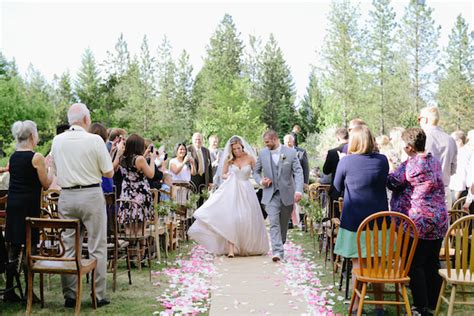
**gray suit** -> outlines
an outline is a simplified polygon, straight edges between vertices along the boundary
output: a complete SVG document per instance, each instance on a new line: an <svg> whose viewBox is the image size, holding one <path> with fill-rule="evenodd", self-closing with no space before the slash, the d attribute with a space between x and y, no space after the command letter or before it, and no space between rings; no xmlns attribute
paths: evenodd
<svg viewBox="0 0 474 316"><path fill-rule="evenodd" d="M295 192L303 193L303 172L295 149L280 145L281 147L278 164L273 163L271 151L267 148L263 148L260 152L253 175L256 182L261 184L261 176L262 170L264 176L271 179L272 183L269 187L264 187L262 201L269 216L270 224L270 236L273 255L278 256L283 259L284 256L283 245L286 241L287 229L290 216L293 209L294 199Z"/></svg>

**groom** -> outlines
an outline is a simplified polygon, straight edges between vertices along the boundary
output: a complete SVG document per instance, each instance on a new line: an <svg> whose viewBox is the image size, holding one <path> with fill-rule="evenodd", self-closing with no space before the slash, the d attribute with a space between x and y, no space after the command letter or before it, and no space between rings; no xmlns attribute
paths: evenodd
<svg viewBox="0 0 474 316"><path fill-rule="evenodd" d="M270 236L273 256L272 261L277 262L284 259L284 252L283 245L286 240L287 230L290 217L293 209L293 205L301 199L303 190L303 172L295 149L281 145L277 134L274 130L269 130L264 133L263 139L266 147L260 151L253 174L255 181L264 187L263 192L262 202L265 206L270 220ZM263 170L263 178L260 176Z"/></svg>

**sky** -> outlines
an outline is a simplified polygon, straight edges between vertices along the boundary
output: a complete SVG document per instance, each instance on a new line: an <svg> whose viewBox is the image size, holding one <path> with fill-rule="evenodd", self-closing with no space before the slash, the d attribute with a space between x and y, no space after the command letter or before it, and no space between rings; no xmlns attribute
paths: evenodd
<svg viewBox="0 0 474 316"><path fill-rule="evenodd" d="M147 35L151 51L155 53L165 34L170 41L176 58L184 48L190 55L190 61L193 66L195 75L201 69L209 39L226 12L231 15L243 42L247 45L249 35L259 36L266 42L271 32L273 33L292 72L298 98L304 95L307 85L311 65L320 65L319 53L322 47L327 27L327 17L330 7L330 0L283 1L215 0L208 1L188 0L163 1L157 0L127 1L116 1L106 0L98 1L84 0L22 1L0 0L0 50L9 59L14 58L23 75L30 64L42 73L48 81L67 70L74 76L78 69L85 49L90 48L99 63L106 58L108 50L112 51L118 38L122 32L132 54L138 53L144 35ZM474 0L445 0L433 1L425 0L434 10L433 17L441 27L440 48L447 44L449 35L458 14L462 14L473 30ZM399 20L403 15L403 9L409 1L391 0ZM367 19L367 13L371 7L371 1L358 1L362 16L361 23Z"/></svg>

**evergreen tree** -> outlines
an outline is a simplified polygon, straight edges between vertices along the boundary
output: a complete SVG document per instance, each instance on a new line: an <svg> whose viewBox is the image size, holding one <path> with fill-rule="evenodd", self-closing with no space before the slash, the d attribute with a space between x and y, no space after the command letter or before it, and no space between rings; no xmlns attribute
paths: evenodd
<svg viewBox="0 0 474 316"><path fill-rule="evenodd" d="M462 129L467 130L472 129L474 122L474 67L473 63L474 53L474 46L473 44L474 32L469 35L469 26L461 15L459 15L449 37L449 43L446 49L446 61L444 65L444 73L439 85L438 97L439 105L442 109L444 113L443 118L443 124L450 129Z"/></svg>
<svg viewBox="0 0 474 316"><path fill-rule="evenodd" d="M369 25L369 41L367 47L367 52L368 70L370 78L370 91L372 92L376 111L378 118L376 126L379 126L381 135L386 132L387 122L387 115L389 104L389 99L392 92L389 84L390 78L394 73L394 46L394 33L396 25L395 18L395 13L390 4L391 0L373 0L373 8L369 13L370 18Z"/></svg>
<svg viewBox="0 0 474 316"><path fill-rule="evenodd" d="M76 101L71 82L71 78L69 72L65 71L60 77L54 76L53 83L54 94L53 95L53 103L55 107L56 119L57 124L67 124L67 112L71 104L75 103Z"/></svg>
<svg viewBox="0 0 474 316"><path fill-rule="evenodd" d="M261 72L259 76L259 92L258 96L263 106L262 111L262 121L270 128L275 130L282 136L290 132L292 127L295 122L295 109L294 105L295 95L295 91L293 81L290 70L283 57L283 53L273 35L271 33L269 40L266 44L261 57Z"/></svg>
<svg viewBox="0 0 474 316"><path fill-rule="evenodd" d="M404 58L408 61L410 69L410 77L412 88L411 90L414 98L414 107L412 110L418 113L420 109L433 98L434 73L436 69L438 57L438 42L440 31L440 26L436 26L432 16L433 9L427 6L423 0L410 0L410 4L406 7L404 16L402 20L399 44L401 49L404 53Z"/></svg>
<svg viewBox="0 0 474 316"><path fill-rule="evenodd" d="M350 119L357 115L361 101L360 75L362 71L361 68L361 49L362 37L358 24L359 12L358 8L352 5L349 0L332 1L331 10L329 16L329 25L322 56L325 64L323 75L323 83L328 91L328 98L324 110L324 125L327 126L334 124L340 125L342 122L345 126Z"/></svg>
<svg viewBox="0 0 474 316"><path fill-rule="evenodd" d="M302 134L305 135L312 133L319 133L322 122L321 114L323 105L323 97L322 92L320 89L316 73L316 69L313 68L309 77L309 83L304 96L300 104L300 109L299 107L298 112L300 119L300 126L302 130Z"/></svg>
<svg viewBox="0 0 474 316"><path fill-rule="evenodd" d="M175 119L177 122L176 126L180 126L179 130L175 128L171 142L176 143L190 138L192 133L193 133L196 115L196 110L192 101L192 92L193 82L192 73L193 69L189 61L189 56L187 52L183 50L177 62L176 75L175 108L174 106L176 117Z"/></svg>
<svg viewBox="0 0 474 316"><path fill-rule="evenodd" d="M91 111L93 121L101 121L104 116L104 112L102 108L103 101L101 91L101 79L99 70L92 52L90 49L86 49L82 57L81 67L80 68L77 75L77 79L75 83L75 90L80 102L86 104Z"/></svg>

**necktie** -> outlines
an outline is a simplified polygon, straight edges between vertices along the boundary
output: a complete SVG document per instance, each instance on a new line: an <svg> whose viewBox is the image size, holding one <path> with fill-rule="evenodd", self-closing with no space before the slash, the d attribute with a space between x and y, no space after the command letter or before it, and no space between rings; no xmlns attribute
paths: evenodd
<svg viewBox="0 0 474 316"><path fill-rule="evenodd" d="M204 161L202 153L202 149L201 148L197 148L196 151L197 151L198 161L198 172L201 177L204 173Z"/></svg>

